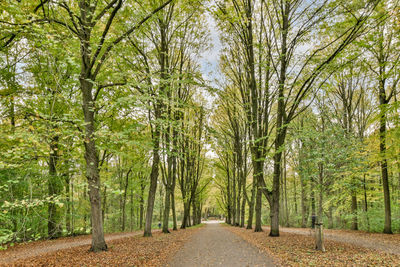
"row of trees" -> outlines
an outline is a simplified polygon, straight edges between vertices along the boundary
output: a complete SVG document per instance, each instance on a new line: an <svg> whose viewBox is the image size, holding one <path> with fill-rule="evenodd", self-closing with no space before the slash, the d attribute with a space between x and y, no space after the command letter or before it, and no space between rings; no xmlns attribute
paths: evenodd
<svg viewBox="0 0 400 267"><path fill-rule="evenodd" d="M203 1L124 1L120 0L102 1L6 1L1 3L0 22L1 26L0 83L1 99L0 186L1 211L0 220L1 242L47 237L54 238L63 235L90 231L92 235L92 251L108 249L104 239L104 227L109 231L122 231L144 227L144 236L150 236L156 214L163 227L163 232L168 232L171 217L174 231L178 226L177 219L182 218L181 228L200 223L208 179L204 171L207 166L204 147L208 134L206 128L209 112L206 108L202 90L206 84L199 70L198 56L208 47L208 33L202 24L205 20Z"/></svg>
<svg viewBox="0 0 400 267"><path fill-rule="evenodd" d="M391 1L318 1L233 0L217 2L214 14L223 36L224 50L221 57L221 67L224 77L214 124L219 173L218 184L221 191L220 204L225 210L228 223L244 226L247 212L247 227L251 228L255 215L255 231L262 231L262 198L267 198L271 227L270 236L279 236L279 224L306 226L310 214L316 215L322 239L322 224L326 218L331 226L359 228L361 217L366 219L362 223L364 229L373 230L383 227L384 233L392 233L392 204L398 202L397 196L390 194L400 186L398 162L398 117L399 45L398 5ZM324 250L322 240L316 244L318 249ZM371 210L380 217L372 218Z"/></svg>

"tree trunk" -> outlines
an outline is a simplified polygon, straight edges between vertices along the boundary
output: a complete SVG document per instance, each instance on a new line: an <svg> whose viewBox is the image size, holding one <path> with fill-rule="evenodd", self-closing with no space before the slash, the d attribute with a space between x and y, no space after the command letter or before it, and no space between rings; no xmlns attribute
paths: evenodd
<svg viewBox="0 0 400 267"><path fill-rule="evenodd" d="M154 204L157 188L157 184L159 169L159 152L158 154L159 148L159 141L157 137L154 141L153 157L153 161L152 168L150 176L150 184L147 203L146 217L145 224L144 237L148 237L152 236L151 230L152 226L152 220L153 214ZM158 136L159 138L159 133Z"/></svg>
<svg viewBox="0 0 400 267"><path fill-rule="evenodd" d="M107 201L107 187L105 184L103 192L103 197L102 214L102 220L104 226L104 222L106 217Z"/></svg>
<svg viewBox="0 0 400 267"><path fill-rule="evenodd" d="M163 188L161 184L160 186L159 195L160 203L159 218L159 222L160 224L163 220L163 210L164 208L163 203L164 205L163 198Z"/></svg>
<svg viewBox="0 0 400 267"><path fill-rule="evenodd" d="M66 226L67 234L71 234L72 233L71 228L71 195L70 188L71 182L69 174L67 174L69 173L65 174L65 181L66 199Z"/></svg>
<svg viewBox="0 0 400 267"><path fill-rule="evenodd" d="M262 232L262 222L261 218L262 214L262 193L261 188L258 187L257 189L256 196L256 200L255 211L256 215L255 228L254 232Z"/></svg>
<svg viewBox="0 0 400 267"><path fill-rule="evenodd" d="M75 217L74 200L74 183L75 182L71 181L71 224L72 222L71 229L71 233L74 234L75 224Z"/></svg>
<svg viewBox="0 0 400 267"><path fill-rule="evenodd" d="M177 229L177 221L175 205L175 193L177 174L177 159L175 153L177 153L178 147L177 141L178 135L176 128L174 127L172 132L173 134L173 139L172 141L173 149L172 168L172 179L171 200L171 204L173 220L173 230L176 231ZM179 118L179 114L175 115L176 120L180 119Z"/></svg>
<svg viewBox="0 0 400 267"><path fill-rule="evenodd" d="M130 206L131 204L130 211L130 230L131 232L134 228L134 212L133 191L133 186L131 186L130 195Z"/></svg>
<svg viewBox="0 0 400 267"><path fill-rule="evenodd" d="M129 182L129 175L131 171L132 170L129 170L126 175L125 183L124 188L124 192L122 206L122 231L125 231L126 225L126 207L127 193Z"/></svg>
<svg viewBox="0 0 400 267"><path fill-rule="evenodd" d="M253 163L253 166L256 177L255 179L257 182L256 200L255 207L255 215L256 219L255 226L255 232L262 232L262 222L261 218L262 214L262 187L261 180L264 179L263 176L263 172L264 162L259 159L261 158L257 156L257 160Z"/></svg>
<svg viewBox="0 0 400 267"><path fill-rule="evenodd" d="M392 234L391 219L391 205L389 183L388 166L387 162L386 149L386 125L387 121L386 108L386 104L388 103L385 90L385 85L383 80L381 80L379 86L380 122L379 134L380 146L380 151L381 161L380 159L381 173L384 196L385 216L384 233L388 234Z"/></svg>
<svg viewBox="0 0 400 267"><path fill-rule="evenodd" d="M236 222L235 226L240 226L241 206L241 197L242 191L241 193L242 188L240 180L241 181L242 178L239 174L238 179L239 179L238 182L238 191L236 203Z"/></svg>
<svg viewBox="0 0 400 267"><path fill-rule="evenodd" d="M94 83L90 73L89 73L82 64L82 70L80 78L80 87L82 94L82 101L85 125L85 139L84 144L85 150L86 172L86 177L88 181L89 197L91 205L92 242L91 247L91 251L98 251L107 250L107 246L105 242L103 228L101 208L100 185L99 160L95 139L95 106L92 94L92 89ZM89 55L83 55L83 62L90 62L90 59L86 58ZM88 47L82 49L84 52L88 53L89 49Z"/></svg>
<svg viewBox="0 0 400 267"><path fill-rule="evenodd" d="M363 178L363 182L364 198L364 210L367 221L367 227L368 231L370 230L370 226L368 212L368 201L367 196L366 179L366 174L364 174Z"/></svg>
<svg viewBox="0 0 400 267"><path fill-rule="evenodd" d="M184 229L189 225L188 223L189 219L190 207L190 203L189 203L186 201L184 201L184 210L182 220L181 227L179 228Z"/></svg>
<svg viewBox="0 0 400 267"><path fill-rule="evenodd" d="M188 204L188 209L186 223L186 227L191 227L191 215L190 210L191 212L191 206L189 202Z"/></svg>
<svg viewBox="0 0 400 267"><path fill-rule="evenodd" d="M165 200L164 204L165 206L164 210L163 225L162 232L165 233L170 233L169 228L168 230L169 218L170 209L171 199L171 190L168 185L167 187L166 185Z"/></svg>
<svg viewBox="0 0 400 267"><path fill-rule="evenodd" d="M237 177L236 172L236 163L235 156L233 156L234 160L233 161L233 169L232 184L232 188L231 186L232 192L232 200L231 207L232 221L232 225L235 226L236 224L236 181Z"/></svg>
<svg viewBox="0 0 400 267"><path fill-rule="evenodd" d="M246 229L252 229L253 220L254 214L254 207L256 191L257 180L256 179L256 175L253 174L253 181L251 193L251 198L249 204L248 202L249 208L249 213L247 222L247 226Z"/></svg>
<svg viewBox="0 0 400 267"><path fill-rule="evenodd" d="M237 189L238 193L236 197L236 226L240 226L241 210L241 198L243 193L242 191L243 175L244 177L243 170L243 164L242 145L240 141L241 138L239 129L236 129L235 138L235 146L237 161Z"/></svg>
<svg viewBox="0 0 400 267"><path fill-rule="evenodd" d="M285 98L284 93L285 89L287 65L287 37L289 33L289 24L290 2L286 1L283 10L281 36L282 38L281 47L279 83L278 94L278 100L276 122L276 135L274 145L275 154L274 155L274 162L273 185L271 199L271 227L270 236L279 236L279 205L280 197L279 190L280 182L283 147L285 140L287 128L286 121Z"/></svg>
<svg viewBox="0 0 400 267"><path fill-rule="evenodd" d="M354 230L358 230L358 226L357 209L357 196L355 190L353 190L351 198L351 209L353 218L352 219L352 225L351 229Z"/></svg>
<svg viewBox="0 0 400 267"><path fill-rule="evenodd" d="M283 164L283 169L284 187L284 193L285 207L286 223L286 227L290 227L289 216L288 198L287 195L287 177L286 160L286 153L284 153Z"/></svg>
<svg viewBox="0 0 400 267"><path fill-rule="evenodd" d="M301 192L301 210L302 218L301 225L302 229L307 227L307 223L308 215L307 209L306 188L306 180L304 176L304 172L302 168L304 167L304 161L303 144L303 140L300 139L300 143L299 162L299 169L300 169L299 173ZM302 118L300 122L301 128L302 131L303 129L303 124L304 122Z"/></svg>
<svg viewBox="0 0 400 267"><path fill-rule="evenodd" d="M227 223L230 224L232 223L232 215L231 210L232 212L231 191L231 183L229 167L229 159L227 155L227 164L226 168L227 176Z"/></svg>
<svg viewBox="0 0 400 267"><path fill-rule="evenodd" d="M281 169L281 164L282 152L276 152L275 156L274 157L274 165L273 184L273 188L272 192L270 209L271 223L271 229L269 235L274 237L279 236L279 200L280 196L279 193ZM283 139L281 138L277 138L276 147L275 146L275 151L280 151L281 148L283 144Z"/></svg>
<svg viewBox="0 0 400 267"><path fill-rule="evenodd" d="M58 206L55 202L54 198L60 196L61 192L62 192L63 184L60 178L57 174L57 164L59 156L58 155L58 136L54 136L56 137L51 137L50 149L49 166L49 172L48 191L51 198L50 202L48 204L48 235L51 239L60 237L62 233L61 214L60 208Z"/></svg>
<svg viewBox="0 0 400 267"><path fill-rule="evenodd" d="M175 194L173 190L171 193L171 204L173 219L173 230L175 231L179 230L177 228L177 220L175 204Z"/></svg>
<svg viewBox="0 0 400 267"><path fill-rule="evenodd" d="M145 185L143 179L143 177L141 177L140 194L139 215L139 228L142 229L143 227L144 209L144 195Z"/></svg>
<svg viewBox="0 0 400 267"><path fill-rule="evenodd" d="M324 167L322 163L319 163L319 179L318 183L319 191L318 212L318 214L317 218L318 222L316 224L317 229L316 234L316 249L320 251L325 251L325 249L323 241L323 222L322 218L323 214L323 185L324 171Z"/></svg>
<svg viewBox="0 0 400 267"><path fill-rule="evenodd" d="M315 197L315 190L312 189L311 192L311 213L312 215L316 215ZM311 180L312 184L315 184L313 179Z"/></svg>
<svg viewBox="0 0 400 267"><path fill-rule="evenodd" d="M322 251L325 252L325 249L323 241L323 225L318 223L316 226L316 250Z"/></svg>
<svg viewBox="0 0 400 267"><path fill-rule="evenodd" d="M196 225L197 217L197 206L196 199L193 195L192 200L192 225Z"/></svg>
<svg viewBox="0 0 400 267"><path fill-rule="evenodd" d="M242 189L243 193L241 194L243 194L242 199L241 214L240 223L240 227L244 227L245 221L245 212L246 202L246 198L245 193L246 195L245 189L246 191L246 187L245 178L242 186L244 188Z"/></svg>
<svg viewBox="0 0 400 267"><path fill-rule="evenodd" d="M307 218L308 218L306 200L305 184L304 177L303 179L301 174L300 173L301 185L301 205L302 219L301 226L302 228L306 228L307 226Z"/></svg>
<svg viewBox="0 0 400 267"><path fill-rule="evenodd" d="M160 131L160 127L158 124L155 126L155 130L153 140L153 159L151 172L150 177L150 184L148 197L147 204L146 217L144 235L146 237L152 236L151 232L154 204L157 188L157 184L159 172L159 164L160 160L159 153ZM155 112L157 113L156 119L160 118L161 113L159 109Z"/></svg>

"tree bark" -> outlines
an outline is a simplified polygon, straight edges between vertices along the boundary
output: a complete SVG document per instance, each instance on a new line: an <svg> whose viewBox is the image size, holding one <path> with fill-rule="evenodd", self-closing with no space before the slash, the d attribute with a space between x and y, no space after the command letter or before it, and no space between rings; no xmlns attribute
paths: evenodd
<svg viewBox="0 0 400 267"><path fill-rule="evenodd" d="M265 178L263 178L263 173L264 163L260 158L258 152L257 154L257 158L253 163L253 167L255 175L255 180L257 183L256 199L255 208L255 232L262 232L262 222L261 218L262 214L262 185L261 180Z"/></svg>
<svg viewBox="0 0 400 267"><path fill-rule="evenodd" d="M227 176L227 223L230 224L232 223L232 206L231 197L232 199L231 192L231 182L229 166L229 157L227 154L227 164L226 168Z"/></svg>
<svg viewBox="0 0 400 267"><path fill-rule="evenodd" d="M323 163L319 163L318 165L319 169L319 180L318 182L319 192L318 211L316 227L317 228L316 235L316 249L324 252L325 250L323 239L323 222L322 218L323 214L323 188L324 172L324 168Z"/></svg>
<svg viewBox="0 0 400 267"><path fill-rule="evenodd" d="M166 185L165 197L164 206L165 204L163 220L163 225L162 232L165 233L170 233L169 228L168 230L169 218L170 209L171 199L171 190L168 185L167 187Z"/></svg>
<svg viewBox="0 0 400 267"><path fill-rule="evenodd" d="M173 180L171 194L171 204L173 220L173 230L176 231L177 229L177 220L175 204L175 196L176 178L177 172L176 167L177 161L176 163L176 158L175 156L172 163L173 165Z"/></svg>
<svg viewBox="0 0 400 267"><path fill-rule="evenodd" d="M124 192L122 206L122 223L121 230L124 231L125 231L126 225L126 207L127 193L129 182L129 175L131 171L131 169L126 173L126 177L124 187Z"/></svg>
<svg viewBox="0 0 400 267"><path fill-rule="evenodd" d="M81 54L81 71L79 79L82 96L82 104L85 126L85 138L84 143L85 151L86 173L86 177L88 181L89 197L91 205L92 244L91 245L91 251L95 252L100 251L107 250L107 246L104 237L103 224L101 208L100 185L99 158L95 138L95 112L96 108L92 90L96 77L92 74L91 59L91 33L92 27L90 26L91 20L91 10L87 3L80 1L79 5L80 5L83 30L80 37Z"/></svg>
<svg viewBox="0 0 400 267"><path fill-rule="evenodd" d="M63 185L60 178L57 174L57 165L59 157L58 154L58 136L51 137L50 145L49 168L49 175L48 188L49 196L52 198L48 204L48 235L51 239L60 237L62 233L61 214L59 206L55 203L54 198L60 195L62 191Z"/></svg>
<svg viewBox="0 0 400 267"><path fill-rule="evenodd" d="M282 40L281 45L279 85L278 90L278 100L276 122L276 135L274 145L275 152L274 157L273 187L271 198L271 227L270 236L279 236L279 206L280 196L279 191L281 172L281 168L283 148L287 129L286 121L285 100L284 94L286 79L286 74L288 62L287 61L287 41L289 26L288 18L290 11L290 2L285 2L282 12L282 23L281 36Z"/></svg>
<svg viewBox="0 0 400 267"><path fill-rule="evenodd" d="M143 229L143 225L144 211L144 192L145 188L144 177L140 177L140 196L139 213L139 228L142 229Z"/></svg>
<svg viewBox="0 0 400 267"><path fill-rule="evenodd" d="M383 232L387 234L392 234L391 219L391 206L390 195L389 182L388 167L386 155L386 120L387 122L386 113L386 106L387 102L386 99L386 95L383 82L381 82L380 89L380 94L379 98L380 102L380 123L379 134L381 159L380 161L382 182L384 195L385 217L384 230Z"/></svg>
<svg viewBox="0 0 400 267"><path fill-rule="evenodd" d="M254 214L254 207L255 199L257 184L256 175L253 174L253 180L251 194L250 200L248 204L249 208L249 212L246 229L252 229L253 220Z"/></svg>
<svg viewBox="0 0 400 267"><path fill-rule="evenodd" d="M246 180L244 177L244 181L242 185L243 189L242 188L243 194L242 199L241 210L240 227L244 227L245 221L245 215L246 199L246 195L245 197L246 191L245 193L246 188L246 184L245 180Z"/></svg>
<svg viewBox="0 0 400 267"><path fill-rule="evenodd" d="M285 207L286 227L290 227L289 216L288 198L287 195L287 177L286 160L286 153L284 153L283 164L283 177L284 193Z"/></svg>
<svg viewBox="0 0 400 267"><path fill-rule="evenodd" d="M271 229L269 235L274 237L279 235L279 197L280 199L279 190L280 185L281 167L281 159L282 155L281 148L283 145L284 140L282 135L279 137L277 137L275 144L274 166L273 183L273 188L272 192L270 209L271 215L270 213L271 219ZM279 124L277 127L281 127Z"/></svg>
<svg viewBox="0 0 400 267"><path fill-rule="evenodd" d="M71 229L71 191L70 193L71 180L68 172L65 175L65 186L66 202L66 226L67 234L71 234L72 233Z"/></svg>
<svg viewBox="0 0 400 267"><path fill-rule="evenodd" d="M352 221L352 225L351 229L354 230L358 230L358 226L357 209L357 196L355 191L354 189L351 198L351 203L352 217L353 215Z"/></svg>
<svg viewBox="0 0 400 267"><path fill-rule="evenodd" d="M255 228L254 232L262 232L262 218L261 220L262 212L262 191L260 187L257 188L256 196L255 215L256 218L255 223Z"/></svg>
<svg viewBox="0 0 400 267"><path fill-rule="evenodd" d="M152 236L151 230L152 226L152 220L153 214L154 204L157 188L157 184L159 172L159 166L160 160L159 153L160 131L160 127L156 121L156 123L153 140L153 159L151 172L150 177L150 184L147 203L146 217L144 235L146 237ZM160 118L160 112L158 109L155 113L159 116L156 116L157 119Z"/></svg>
<svg viewBox="0 0 400 267"><path fill-rule="evenodd" d="M130 195L130 206L131 204L130 211L130 230L131 232L134 228L134 212L133 191L133 186L131 186Z"/></svg>
<svg viewBox="0 0 400 267"><path fill-rule="evenodd" d="M367 221L367 228L369 232L370 226L368 212L368 201L367 194L366 179L366 175L364 172L363 181L364 198L364 210Z"/></svg>

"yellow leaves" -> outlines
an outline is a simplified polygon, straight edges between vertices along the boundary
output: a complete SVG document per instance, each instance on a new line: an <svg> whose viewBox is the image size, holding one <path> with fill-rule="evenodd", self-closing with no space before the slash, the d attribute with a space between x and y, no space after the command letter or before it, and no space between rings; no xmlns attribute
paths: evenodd
<svg viewBox="0 0 400 267"><path fill-rule="evenodd" d="M34 131L36 129L31 125L29 125L28 128L29 130Z"/></svg>

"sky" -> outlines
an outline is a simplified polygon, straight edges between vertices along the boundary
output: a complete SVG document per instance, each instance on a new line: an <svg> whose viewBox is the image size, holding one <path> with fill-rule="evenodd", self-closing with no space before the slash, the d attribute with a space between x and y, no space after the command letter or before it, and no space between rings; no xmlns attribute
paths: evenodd
<svg viewBox="0 0 400 267"><path fill-rule="evenodd" d="M209 81L212 87L218 87L217 80L222 76L219 70L219 58L220 52L222 48L222 44L219 37L219 33L217 29L216 23L212 16L208 12L207 16L208 30L209 28L210 36L211 48L208 50L203 52L200 60L201 70L205 79ZM205 149L207 150L206 155L207 158L217 158L217 154L212 150L211 145L207 144ZM208 108L212 109L215 98L209 94L203 92L203 94L208 101L207 109Z"/></svg>
<svg viewBox="0 0 400 267"><path fill-rule="evenodd" d="M211 81L211 86L216 87L215 80L222 76L220 75L218 64L220 51L222 49L222 45L219 37L219 33L217 29L216 23L212 16L208 12L207 17L208 27L210 34L210 38L211 46L210 50L204 51L200 60L201 68L203 75L207 80Z"/></svg>

